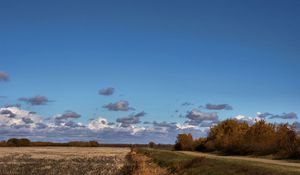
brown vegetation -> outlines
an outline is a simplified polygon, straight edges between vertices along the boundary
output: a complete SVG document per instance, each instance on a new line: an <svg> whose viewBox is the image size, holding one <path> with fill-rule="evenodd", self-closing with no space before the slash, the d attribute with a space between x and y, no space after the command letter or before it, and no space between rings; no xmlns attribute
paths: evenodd
<svg viewBox="0 0 300 175"><path fill-rule="evenodd" d="M165 175L169 174L167 170L163 168L162 168L156 164L148 157L144 155L140 154L137 154L134 150L130 155L131 165L131 169L130 174L133 175Z"/></svg>
<svg viewBox="0 0 300 175"><path fill-rule="evenodd" d="M221 152L225 154L250 155L250 154L257 155L267 155L272 154L279 158L300 158L300 140L297 135L293 127L287 124L282 124L278 125L267 123L264 121L259 121L254 124L250 126L247 122L241 122L232 119L228 119L212 127L207 138L201 138L194 140L191 134L179 134L175 146L175 150L185 150L189 151L193 150L198 151L217 151Z"/></svg>

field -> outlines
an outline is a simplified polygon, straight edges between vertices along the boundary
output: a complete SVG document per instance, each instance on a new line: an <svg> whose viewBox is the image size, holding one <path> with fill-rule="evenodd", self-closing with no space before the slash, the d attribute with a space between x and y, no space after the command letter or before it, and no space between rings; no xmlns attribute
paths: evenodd
<svg viewBox="0 0 300 175"><path fill-rule="evenodd" d="M0 174L3 175L54 175L62 174L67 175L80 175L84 174L97 175L117 175L128 174L124 168L127 162L126 157L131 150L128 148L112 148L98 147L92 148L70 147L2 147L0 150Z"/></svg>
<svg viewBox="0 0 300 175"><path fill-rule="evenodd" d="M212 157L211 156L200 156L197 153L193 153L193 155L187 154L182 152L168 151L167 150L147 149L147 148L139 148L137 151L139 154L145 155L147 157L151 158L153 162L160 166L162 168L166 169L167 171L165 174L156 174L156 175L169 175L169 174L176 174L176 175L299 175L300 174L300 168L294 166L283 166L283 165L264 163L259 161L255 161L256 160L248 161L248 160L226 158L224 156ZM151 173L151 175L155 175L155 173Z"/></svg>
<svg viewBox="0 0 300 175"><path fill-rule="evenodd" d="M101 175L255 175L300 175L300 167L299 163L279 160L274 160L259 158L228 156L219 156L210 154L193 152L182 152L166 150L145 148L135 148L133 152L129 148L107 147L0 147L0 175L45 175Z"/></svg>

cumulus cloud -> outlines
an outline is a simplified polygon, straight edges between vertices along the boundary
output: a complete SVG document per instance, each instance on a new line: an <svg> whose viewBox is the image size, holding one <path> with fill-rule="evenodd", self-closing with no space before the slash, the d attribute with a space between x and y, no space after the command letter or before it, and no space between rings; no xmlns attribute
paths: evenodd
<svg viewBox="0 0 300 175"><path fill-rule="evenodd" d="M232 118L235 119L241 122L245 122L251 125L259 121L264 119L263 116L259 117L260 116L252 117L251 117L243 115L238 115Z"/></svg>
<svg viewBox="0 0 300 175"><path fill-rule="evenodd" d="M22 118L22 121L26 124L30 124L35 122L30 118Z"/></svg>
<svg viewBox="0 0 300 175"><path fill-rule="evenodd" d="M0 72L0 82L3 81L8 81L9 79L9 74L8 74L5 72Z"/></svg>
<svg viewBox="0 0 300 175"><path fill-rule="evenodd" d="M103 108L105 108L109 110L110 111L125 111L134 110L134 108L130 107L129 106L129 102L124 100L123 100L113 103L108 104L103 106Z"/></svg>
<svg viewBox="0 0 300 175"><path fill-rule="evenodd" d="M4 109L0 111L0 114L5 115L7 115L7 117L12 118L13 118L17 115L15 114L10 110L8 109Z"/></svg>
<svg viewBox="0 0 300 175"><path fill-rule="evenodd" d="M99 117L99 118L91 120L92 121L88 124L88 128L93 130L97 130L102 129L109 127L107 119L103 118L104 117Z"/></svg>
<svg viewBox="0 0 300 175"><path fill-rule="evenodd" d="M272 114L267 112L263 113L259 112L257 112L257 117L265 119L270 116L272 116Z"/></svg>
<svg viewBox="0 0 300 175"><path fill-rule="evenodd" d="M38 114L15 107L9 107L7 108L0 108L0 140L5 140L14 137L25 137L35 141L45 141L66 142L74 140L80 140L85 141L92 140L96 140L103 143L148 143L150 140L158 143L174 143L176 139L177 134L184 133L191 133L196 137L201 137L206 136L210 126L217 124L219 122L217 113L213 113L203 112L195 109L187 113L186 118L189 120L185 123L172 122L164 121L144 122L144 125L140 124L142 117L147 114L143 112L132 114L127 117L117 119L116 123L109 122L106 117L99 117L91 120L84 124L73 121L81 116L75 112L69 111L60 115L56 115L49 120L45 120L40 116ZM232 118L242 122L254 123L265 118L264 115L258 115L255 117L250 117L242 115L239 115ZM294 124L300 128L300 124L296 121Z"/></svg>
<svg viewBox="0 0 300 175"><path fill-rule="evenodd" d="M293 112L288 113L276 114L272 114L267 112L263 113L259 112L257 113L257 117L264 118L274 119L278 118L279 119L298 119L297 114Z"/></svg>
<svg viewBox="0 0 300 175"><path fill-rule="evenodd" d="M197 109L193 109L193 110L188 112L185 117L190 120L187 121L185 122L191 125L198 125L202 123L204 121L209 121L214 122L218 121L218 117L217 113L213 112L211 113L207 112L203 112Z"/></svg>
<svg viewBox="0 0 300 175"><path fill-rule="evenodd" d="M67 111L66 113L59 115L56 117L54 118L57 120L61 120L72 119L76 119L81 117L81 115L75 112L71 111Z"/></svg>
<svg viewBox="0 0 300 175"><path fill-rule="evenodd" d="M141 113L134 114L127 117L120 118L116 119L116 122L121 123L121 127L128 127L135 124L139 124L141 121L140 122L140 117L142 117L146 115L146 113L144 112L139 112Z"/></svg>
<svg viewBox="0 0 300 175"><path fill-rule="evenodd" d="M63 114L52 117L51 120L43 120L43 117L31 112L15 107L11 107L7 108L0 108L0 140L5 140L14 137L25 137L35 141L45 141L66 142L74 140L83 140L81 141L96 140L105 143L148 143L150 140L159 143L174 143L174 142L178 133L193 133L196 137L204 136L208 131L195 126L185 124L181 124L174 122L152 122L147 125L136 125L138 122L130 120L125 121L124 119L120 120L124 123L131 124L127 127L121 127L122 123L115 123L109 122L105 117L100 117L92 120L85 124L75 122L72 120L78 118L79 114L77 115L70 111ZM141 113L132 114L128 117L136 118L140 118L147 114L144 112L139 112ZM14 117L9 116L13 113Z"/></svg>
<svg viewBox="0 0 300 175"><path fill-rule="evenodd" d="M85 127L83 124L72 121L66 121L68 122L64 123L63 127L64 126L72 128L79 128L77 127L81 128Z"/></svg>
<svg viewBox="0 0 300 175"><path fill-rule="evenodd" d="M42 118L39 115L33 114L29 111L19 109L21 108L13 107L9 107L7 108L0 108L0 125L2 129L7 127L8 128L29 128L34 129L32 128L37 128L37 124L43 122Z"/></svg>
<svg viewBox="0 0 300 175"><path fill-rule="evenodd" d="M232 106L231 106L228 104L206 104L205 108L209 110L232 110L233 109Z"/></svg>
<svg viewBox="0 0 300 175"><path fill-rule="evenodd" d="M99 94L102 95L106 96L110 96L114 94L115 89L111 87L107 87L109 88L106 88L99 90Z"/></svg>
<svg viewBox="0 0 300 175"><path fill-rule="evenodd" d="M35 97L26 98L28 97L23 97L19 98L19 101L22 101L27 103L31 105L45 105L49 102L50 102L47 97L43 96L33 96Z"/></svg>

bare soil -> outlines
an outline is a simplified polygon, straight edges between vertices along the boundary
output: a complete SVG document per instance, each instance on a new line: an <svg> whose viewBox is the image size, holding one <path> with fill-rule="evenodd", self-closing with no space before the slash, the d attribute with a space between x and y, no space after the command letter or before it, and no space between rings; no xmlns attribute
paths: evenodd
<svg viewBox="0 0 300 175"><path fill-rule="evenodd" d="M11 175L57 175L61 174L66 175L81 175L85 174L92 175L119 175L126 174L123 169L127 162L126 156L130 152L130 148L121 148L87 147L83 148L79 147L2 147L0 150L0 174Z"/></svg>

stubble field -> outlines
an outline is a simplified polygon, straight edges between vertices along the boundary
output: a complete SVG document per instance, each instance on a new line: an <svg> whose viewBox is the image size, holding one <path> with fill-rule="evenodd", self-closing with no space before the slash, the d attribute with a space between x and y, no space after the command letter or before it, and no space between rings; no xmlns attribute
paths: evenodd
<svg viewBox="0 0 300 175"><path fill-rule="evenodd" d="M96 175L119 175L126 174L125 169L127 161L126 157L131 150L128 148L82 147L13 147L2 147L0 150L0 174L11 175L56 175L60 174L69 175L79 175L83 174Z"/></svg>

